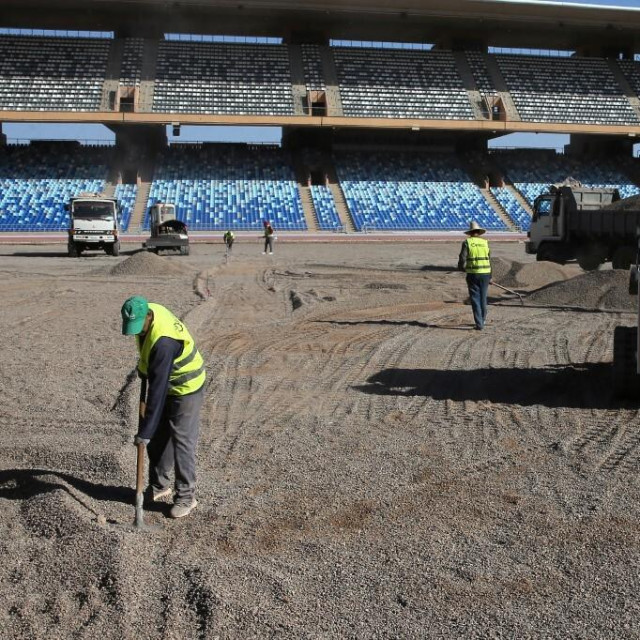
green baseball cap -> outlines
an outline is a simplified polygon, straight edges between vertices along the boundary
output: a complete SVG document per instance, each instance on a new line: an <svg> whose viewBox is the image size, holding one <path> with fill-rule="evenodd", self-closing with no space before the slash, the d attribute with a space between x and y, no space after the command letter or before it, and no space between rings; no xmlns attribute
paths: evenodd
<svg viewBox="0 0 640 640"><path fill-rule="evenodd" d="M122 334L127 335L137 335L142 331L149 309L148 302L143 296L133 296L126 300L122 306L121 313L123 322L122 327Z"/></svg>

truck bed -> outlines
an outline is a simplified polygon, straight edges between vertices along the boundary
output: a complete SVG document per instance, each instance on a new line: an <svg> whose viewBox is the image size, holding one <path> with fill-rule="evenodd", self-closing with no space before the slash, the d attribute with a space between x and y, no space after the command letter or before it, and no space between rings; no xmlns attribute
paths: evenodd
<svg viewBox="0 0 640 640"><path fill-rule="evenodd" d="M585 210L572 213L568 222L568 231L571 236L580 237L602 238L611 237L626 239L634 243L640 226L640 210L598 209L600 210Z"/></svg>

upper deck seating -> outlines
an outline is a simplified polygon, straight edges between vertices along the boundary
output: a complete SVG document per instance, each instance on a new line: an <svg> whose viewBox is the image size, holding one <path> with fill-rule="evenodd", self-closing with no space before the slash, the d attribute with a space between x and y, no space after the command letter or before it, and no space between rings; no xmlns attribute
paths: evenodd
<svg viewBox="0 0 640 640"><path fill-rule="evenodd" d="M159 44L153 107L154 112L248 115L294 115L290 68L287 47L283 45L259 44L255 45L199 42L164 41Z"/></svg>
<svg viewBox="0 0 640 640"><path fill-rule="evenodd" d="M457 70L453 53L445 51L430 51L374 49L343 47L336 47L332 49L338 76L341 101L345 117L446 119L474 119L472 108L466 91Z"/></svg>
<svg viewBox="0 0 640 640"><path fill-rule="evenodd" d="M51 143L52 145L0 146L0 229L4 231L56 231L69 228L69 217L65 207L70 198L84 192L99 193L104 189L108 162L112 152L111 148L74 146Z"/></svg>
<svg viewBox="0 0 640 640"><path fill-rule="evenodd" d="M309 91L324 91L326 88L324 77L319 45L302 44L301 49L303 66L306 88Z"/></svg>
<svg viewBox="0 0 640 640"><path fill-rule="evenodd" d="M336 167L352 218L357 229L420 230L455 230L468 228L469 221L474 220L486 228L493 230L507 230L506 226L487 202L480 191L468 178L453 155L380 151L368 152L342 151L336 154Z"/></svg>
<svg viewBox="0 0 640 640"><path fill-rule="evenodd" d="M178 218L194 230L261 229L263 220L269 220L276 230L302 230L307 228L297 186L286 153L279 148L237 145L171 145L160 157L149 195L149 205L159 202L175 203ZM142 226L149 228L148 211Z"/></svg>
<svg viewBox="0 0 640 640"><path fill-rule="evenodd" d="M23 111L99 111L110 44L110 40L94 38L71 38L16 36L0 36L0 110Z"/></svg>
<svg viewBox="0 0 640 640"><path fill-rule="evenodd" d="M124 42L123 53L120 75L120 84L124 86L140 86L142 64L144 48L144 40L141 38L126 38Z"/></svg>
<svg viewBox="0 0 640 640"><path fill-rule="evenodd" d="M528 56L527 55L495 55L495 57L522 121L539 122L551 122L600 125L640 124L639 120L605 60L592 58Z"/></svg>

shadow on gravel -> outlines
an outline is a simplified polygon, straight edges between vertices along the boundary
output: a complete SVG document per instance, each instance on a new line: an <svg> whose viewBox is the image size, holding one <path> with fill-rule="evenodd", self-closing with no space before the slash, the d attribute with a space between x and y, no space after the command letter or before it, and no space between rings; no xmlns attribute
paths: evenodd
<svg viewBox="0 0 640 640"><path fill-rule="evenodd" d="M389 320L384 319L382 320L344 321L326 320L318 320L313 322L318 323L323 323L335 325L342 325L346 326L353 325L374 325L403 326L455 330L459 330L470 331L474 329L473 324L465 325L454 325L436 324L409 320L405 321Z"/></svg>
<svg viewBox="0 0 640 640"><path fill-rule="evenodd" d="M484 401L525 406L540 405L553 408L609 409L629 406L628 402L614 398L609 390L611 386L612 365L607 363L585 363L583 364L553 365L541 368L486 368L471 370L385 369L367 379L367 384L352 387L368 394L430 397L437 400L470 401Z"/></svg>
<svg viewBox="0 0 640 640"><path fill-rule="evenodd" d="M425 272L437 272L456 273L460 273L455 266L431 265L425 265L421 267L420 266L419 270Z"/></svg>
<svg viewBox="0 0 640 640"><path fill-rule="evenodd" d="M133 504L135 499L135 491L131 488L122 486L118 487L93 483L65 473L43 469L9 469L0 471L0 499L17 500L27 500L42 494L61 489L65 490L72 497L92 512L94 510L82 500L86 497L101 501L112 501Z"/></svg>

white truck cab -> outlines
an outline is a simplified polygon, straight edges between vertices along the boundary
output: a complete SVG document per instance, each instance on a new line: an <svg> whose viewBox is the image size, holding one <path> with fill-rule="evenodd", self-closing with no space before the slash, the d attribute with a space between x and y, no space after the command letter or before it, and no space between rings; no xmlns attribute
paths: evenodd
<svg viewBox="0 0 640 640"><path fill-rule="evenodd" d="M120 229L119 224L120 210L118 201L114 198L103 197L98 194L82 194L72 198L67 206L70 219L68 246L68 254L72 257L78 257L86 249L103 250L109 255L118 256L120 249Z"/></svg>

